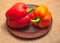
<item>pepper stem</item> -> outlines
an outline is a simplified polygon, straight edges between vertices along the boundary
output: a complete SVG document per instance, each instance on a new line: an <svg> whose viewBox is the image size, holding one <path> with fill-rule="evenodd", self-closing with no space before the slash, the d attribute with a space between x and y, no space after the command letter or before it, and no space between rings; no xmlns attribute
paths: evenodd
<svg viewBox="0 0 60 43"><path fill-rule="evenodd" d="M41 22L42 21L40 17L38 17L34 20L31 20L31 22L36 23L37 22Z"/></svg>
<svg viewBox="0 0 60 43"><path fill-rule="evenodd" d="M31 8L28 8L30 9L27 9L28 14L29 13L33 10L35 9Z"/></svg>

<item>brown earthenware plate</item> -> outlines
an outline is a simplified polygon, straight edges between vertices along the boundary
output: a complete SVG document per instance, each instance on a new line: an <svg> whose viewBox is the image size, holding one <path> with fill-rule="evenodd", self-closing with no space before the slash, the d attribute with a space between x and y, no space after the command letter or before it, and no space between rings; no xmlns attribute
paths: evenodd
<svg viewBox="0 0 60 43"><path fill-rule="evenodd" d="M49 32L51 28L52 24L52 20L51 19L51 24L45 28L43 29L37 28L39 27L34 27L31 22L30 25L24 28L16 30L13 30L13 29L9 27L9 29L8 29L10 33L11 33L16 36L24 39L35 39L43 36ZM38 5L28 4L28 8L36 8L37 6Z"/></svg>

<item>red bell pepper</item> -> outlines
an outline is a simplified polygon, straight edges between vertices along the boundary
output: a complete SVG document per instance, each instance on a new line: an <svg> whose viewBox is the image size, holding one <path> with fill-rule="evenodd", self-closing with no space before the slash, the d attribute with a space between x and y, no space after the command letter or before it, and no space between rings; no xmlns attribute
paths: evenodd
<svg viewBox="0 0 60 43"><path fill-rule="evenodd" d="M6 14L7 19L18 19L22 18L27 15L27 10L26 12L27 6L27 5L23 3L17 3L7 11Z"/></svg>
<svg viewBox="0 0 60 43"><path fill-rule="evenodd" d="M47 7L43 5L42 5L38 7L30 14L31 20L33 22L34 26L36 26L40 28L44 28L48 26L51 22L51 13L49 12Z"/></svg>
<svg viewBox="0 0 60 43"><path fill-rule="evenodd" d="M8 25L14 29L18 28L22 28L28 26L30 23L30 18L27 14L26 16L20 19L12 20L8 20Z"/></svg>
<svg viewBox="0 0 60 43"><path fill-rule="evenodd" d="M15 29L16 28L22 28L29 25L30 23L30 18L27 11L27 5L23 3L18 3L16 4L6 12L6 16L8 20L8 25L13 28Z"/></svg>

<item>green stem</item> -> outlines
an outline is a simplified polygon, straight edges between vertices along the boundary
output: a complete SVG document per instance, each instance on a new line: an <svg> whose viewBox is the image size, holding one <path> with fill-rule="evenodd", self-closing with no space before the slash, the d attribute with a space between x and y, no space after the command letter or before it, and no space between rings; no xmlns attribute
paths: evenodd
<svg viewBox="0 0 60 43"><path fill-rule="evenodd" d="M28 14L29 13L33 10L35 9L31 8L28 8L30 9L27 9Z"/></svg>
<svg viewBox="0 0 60 43"><path fill-rule="evenodd" d="M38 17L34 20L32 20L30 21L34 23L37 22L41 22L42 21L40 17Z"/></svg>

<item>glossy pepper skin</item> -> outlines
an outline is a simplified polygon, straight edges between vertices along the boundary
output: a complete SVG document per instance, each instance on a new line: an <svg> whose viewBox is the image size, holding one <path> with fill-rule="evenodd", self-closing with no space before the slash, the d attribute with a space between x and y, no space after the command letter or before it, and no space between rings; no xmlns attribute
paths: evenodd
<svg viewBox="0 0 60 43"><path fill-rule="evenodd" d="M30 23L30 18L27 14L26 16L20 19L16 20L8 20L8 25L13 28L15 29L16 28L22 28L28 26Z"/></svg>
<svg viewBox="0 0 60 43"><path fill-rule="evenodd" d="M27 5L23 3L17 3L9 9L6 13L7 20L8 19L18 19L22 18L27 15L27 10L26 12L27 6Z"/></svg>
<svg viewBox="0 0 60 43"><path fill-rule="evenodd" d="M31 20L33 22L34 26L36 26L40 28L44 28L48 26L51 22L51 13L49 12L47 7L43 5L42 5L38 7L30 14Z"/></svg>
<svg viewBox="0 0 60 43"><path fill-rule="evenodd" d="M14 29L21 28L28 26L30 23L30 18L27 11L26 12L27 6L27 5L23 3L16 3L15 5L6 12L7 22L8 20L8 25Z"/></svg>

